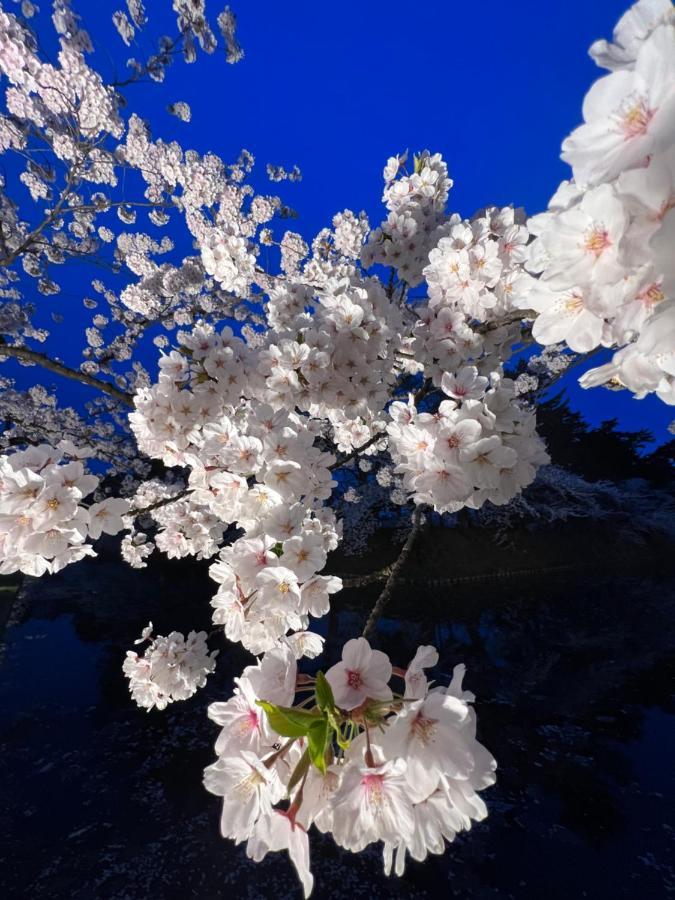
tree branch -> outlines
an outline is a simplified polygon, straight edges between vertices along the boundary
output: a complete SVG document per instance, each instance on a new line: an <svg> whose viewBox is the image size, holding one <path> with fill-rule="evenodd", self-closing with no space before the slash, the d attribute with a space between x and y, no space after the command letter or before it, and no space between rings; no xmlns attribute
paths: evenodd
<svg viewBox="0 0 675 900"><path fill-rule="evenodd" d="M393 565L389 565L373 572L361 575L343 575L337 572L337 577L341 578L344 588L360 588L376 582L385 580L391 573Z"/></svg>
<svg viewBox="0 0 675 900"><path fill-rule="evenodd" d="M481 334L484 334L510 324L520 323L524 320L531 320L536 318L537 314L534 310L528 309L520 309L506 315L491 322L484 323L476 327L475 331Z"/></svg>
<svg viewBox="0 0 675 900"><path fill-rule="evenodd" d="M89 151L85 151L81 159L77 160L68 171L65 185L54 208L49 212L38 226L24 238L23 242L14 250L9 253L4 259L0 259L0 267L6 267L12 264L30 247L49 225L53 223L59 216L68 198L74 190L79 174L79 169L86 159Z"/></svg>
<svg viewBox="0 0 675 900"><path fill-rule="evenodd" d="M143 514L148 513L182 499L190 492L189 488L184 488L176 494L155 502L145 507L132 508L129 512L135 516L139 516Z"/></svg>
<svg viewBox="0 0 675 900"><path fill-rule="evenodd" d="M95 388L129 406L134 406L132 395L121 390L109 383L98 379L85 373L71 368L38 352L22 347L8 346L0 337L0 357L11 357L39 365L55 373Z"/></svg>
<svg viewBox="0 0 675 900"><path fill-rule="evenodd" d="M147 83L142 80L151 73L153 66L158 66L168 67L172 57L180 51L184 35L180 34L175 38L171 38L167 47L163 50L159 47L157 53L152 55L135 73L125 80L117 80L109 82L109 86L115 89L123 88L138 83Z"/></svg>
<svg viewBox="0 0 675 900"><path fill-rule="evenodd" d="M363 444L353 450L348 454L337 461L327 468L331 471L341 467L364 451L388 434L384 432L377 432Z"/></svg>
<svg viewBox="0 0 675 900"><path fill-rule="evenodd" d="M398 574L406 562L421 526L422 506L417 506L413 512L412 527L399 556L392 566L387 582L369 616L363 629L362 636L367 637L377 622L390 598L398 578Z"/></svg>

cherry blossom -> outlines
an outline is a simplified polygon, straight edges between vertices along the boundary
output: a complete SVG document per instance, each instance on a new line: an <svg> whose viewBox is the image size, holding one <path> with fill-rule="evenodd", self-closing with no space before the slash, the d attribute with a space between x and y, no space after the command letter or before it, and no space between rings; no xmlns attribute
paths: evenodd
<svg viewBox="0 0 675 900"><path fill-rule="evenodd" d="M595 83L585 98L583 110L585 122L563 142L563 157L573 168L575 180L580 185L593 184L615 178L623 171L641 164L653 154L671 147L675 138L674 114L675 108L675 32L671 24L661 24L640 45L633 68L613 72Z"/></svg>
<svg viewBox="0 0 675 900"><path fill-rule="evenodd" d="M422 670L437 663L439 655L433 646L420 646L406 671L394 670L386 654L372 649L364 637L345 643L342 662L314 679L297 672L294 662L275 651L268 652L256 666L248 667L236 682L235 695L225 703L212 704L208 714L223 728L216 742L217 762L205 769L206 788L223 797L222 835L247 842L247 854L257 861L272 851L287 850L307 895L312 887L308 834L313 824L346 849L356 853L373 843L382 842L386 872L390 872L395 855L397 875L402 873L407 852L417 859L443 851L446 840L485 817L487 810L477 792L493 783L495 762L475 738L477 719L470 705L475 697L463 688L464 666L456 665L450 684L430 687ZM357 689L344 685L346 663L374 686L354 696ZM295 693L302 695L313 690L316 706L292 705ZM386 686L393 673L405 682L405 698ZM287 808L277 805L285 792L291 801Z"/></svg>
<svg viewBox="0 0 675 900"><path fill-rule="evenodd" d="M583 105L585 123L563 142L563 158L573 166L574 182L565 182L551 200L548 211L529 220L528 227L537 237L528 248L529 271L540 274L539 283L525 303L540 314L533 327L533 337L548 346L562 341L572 350L586 354L599 346L616 349L612 362L585 373L579 381L585 387L605 385L627 388L640 398L651 392L672 405L672 378L667 360L668 311L675 288L672 247L675 218L671 210L674 202L675 122L675 20L669 0L640 0L619 20L612 44L597 41L590 50L594 59L612 71L592 86ZM656 337L656 329L665 326L664 341Z"/></svg>
<svg viewBox="0 0 675 900"><path fill-rule="evenodd" d="M206 683L206 677L215 670L217 651L209 653L205 632L190 632L186 640L180 632L172 632L166 637L160 636L152 637L152 623L143 632L143 639L151 641L141 658L135 651L128 651L123 666L124 673L129 680L129 687L132 697L138 705L150 711L153 707L164 710L168 703L189 698Z"/></svg>
<svg viewBox="0 0 675 900"><path fill-rule="evenodd" d="M238 757L223 756L205 770L204 783L206 789L212 793L223 797L223 804L221 816L221 831L224 836L240 842L252 836L254 825L261 815L271 814L273 804L279 801L283 795L284 789L274 768L267 768L254 753L242 750Z"/></svg>
<svg viewBox="0 0 675 900"><path fill-rule="evenodd" d="M589 52L598 65L611 70L630 69L634 67L638 51L645 40L658 25L671 19L673 15L673 6L671 0L638 0L620 19L613 31L613 44L603 40L595 41Z"/></svg>
<svg viewBox="0 0 675 900"><path fill-rule="evenodd" d="M405 773L407 765L404 758L399 758L371 767L353 762L346 767L340 785L333 798L334 816L333 833L337 843L354 852L361 850L369 844L381 840L387 843L411 841L414 831L414 819L411 799L408 793Z"/></svg>
<svg viewBox="0 0 675 900"><path fill-rule="evenodd" d="M343 649L342 660L327 671L326 677L333 691L336 704L346 710L351 710L359 706L368 699L388 701L392 698L392 691L387 685L392 673L390 661L381 651L371 649L367 641L363 637L347 641Z"/></svg>

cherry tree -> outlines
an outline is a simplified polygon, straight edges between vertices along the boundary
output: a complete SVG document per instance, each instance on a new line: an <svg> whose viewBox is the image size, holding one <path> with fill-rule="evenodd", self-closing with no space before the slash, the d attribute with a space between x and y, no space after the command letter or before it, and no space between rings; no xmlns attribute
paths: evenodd
<svg viewBox="0 0 675 900"><path fill-rule="evenodd" d="M122 664L134 702L151 711L194 695L217 666L213 637L241 643L256 658L235 681L234 695L207 710L221 730L204 786L223 800L221 830L254 860L287 849L307 897L312 889L308 832L313 825L352 853L382 841L385 871L402 874L407 855L421 861L488 814L479 792L495 781L495 760L476 739L476 718L459 663L449 684L436 684L427 676L439 659L435 648L422 645L408 665L395 665L368 641L427 515L509 504L549 460L536 430L536 399L554 380L604 347L611 361L582 375L582 386L620 388L675 405L675 20L669 0L640 0L618 21L612 42L597 41L589 52L604 70L583 101L583 122L562 144L573 177L559 186L546 211L529 219L520 208L486 208L467 220L447 210L452 181L439 153L395 154L383 169L384 220L373 229L364 213L342 210L310 243L284 225L292 213L277 196L254 192L249 177L255 160L245 150L232 164L157 137L131 109L135 82L162 80L169 64L224 50L228 64L241 59L233 14L227 7L211 21L201 0L173 0L177 34L160 37L145 60L128 59L126 77L108 80L89 66L92 42L67 0L54 0L52 20L60 48L52 62L30 26L36 8L26 0L15 13L0 8L0 56L5 110L0 119L0 148L9 162L0 189L0 329L2 453L0 457L0 573L49 574L94 553L101 534L121 535L121 555L131 567L142 568L153 553L210 560L214 632L155 634L151 622ZM382 497L396 506L409 531L395 564L372 578L386 582L363 631L344 644L341 661L313 677L298 670L299 660L321 656L324 639L311 629L343 582L325 571L328 554L357 531ZM62 267L85 263L82 303L92 313L80 364L62 362L40 299L59 293ZM92 399L79 410L66 406L38 377L27 391L15 383L18 366L82 383ZM141 0L131 0L112 20L125 46L151 28ZM269 181L298 180L301 171L268 164ZM141 362L141 347L150 340L158 350L152 372ZM177 100L169 111L188 124L190 107ZM507 365L518 358L527 362L518 378L509 377Z"/></svg>

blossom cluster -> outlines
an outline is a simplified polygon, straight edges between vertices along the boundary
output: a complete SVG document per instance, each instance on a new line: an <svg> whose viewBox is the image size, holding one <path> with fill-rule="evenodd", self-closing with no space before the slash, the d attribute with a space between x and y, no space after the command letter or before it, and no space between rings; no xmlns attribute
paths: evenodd
<svg viewBox="0 0 675 900"><path fill-rule="evenodd" d="M82 51L90 45L88 36L77 27L75 18L68 11L65 4L56 4L55 23L61 34L73 37L78 34L84 46L78 48L72 40L62 39L57 59L58 65L42 62L39 57L33 36L16 17L0 11L0 69L14 86L7 91L6 98L9 112L20 120L31 119L42 125L54 124L60 130L61 118L72 116L81 132L88 138L95 137L105 132L120 136L122 129L113 90L103 84L100 75L84 63ZM74 141L64 141L53 149L64 162L74 150ZM12 139L21 142L21 138L15 134Z"/></svg>
<svg viewBox="0 0 675 900"><path fill-rule="evenodd" d="M129 510L129 503L125 499L111 498L88 504L82 502L97 489L99 479L86 470L84 461L89 454L88 450L80 450L64 439L56 448L46 445L40 445L0 456L0 575L18 571L35 576L58 571L70 563L95 554L87 539L97 540L103 533L116 534L124 528L123 517Z"/></svg>
<svg viewBox="0 0 675 900"><path fill-rule="evenodd" d="M277 541L266 532L257 537L244 537L220 552L220 560L211 566L210 575L220 585L212 601L214 623L223 626L226 638L240 642L255 655L270 649L282 642L290 640L298 655L317 656L321 651L323 640L308 631L309 617L321 617L329 611L329 595L341 590L340 578L315 574L325 566L328 549L337 545L332 528L323 529L321 518L303 518L303 509L297 503L293 509L279 508L266 523L270 531L289 536L284 540Z"/></svg>
<svg viewBox="0 0 675 900"><path fill-rule="evenodd" d="M346 452L363 443L380 427L396 376L396 352L400 348L403 319L400 308L391 302L379 279L353 276L329 279L314 295L307 289L290 293L280 289L272 293L267 309L268 319L275 329L267 349L260 355L264 373L268 373L267 385L274 390L280 400L292 397L295 405L315 418L329 420L337 448Z"/></svg>
<svg viewBox="0 0 675 900"><path fill-rule="evenodd" d="M597 347L619 347L611 362L586 373L581 380L582 387L604 384L628 387L638 399L653 391L666 403L675 404L675 147L675 17L671 0L639 0L616 25L613 44L597 41L590 50L594 60L611 72L594 83L583 104L584 122L564 141L562 157L572 166L573 180L563 182L550 202L548 211L530 219L527 225L536 238L529 248L529 269L540 276L528 300L528 305L538 312L532 335L543 344L566 343L573 351L588 352Z"/></svg>
<svg viewBox="0 0 675 900"><path fill-rule="evenodd" d="M462 688L464 665L456 666L449 686L432 686L424 670L437 664L438 653L432 646L421 646L406 670L394 669L386 653L372 649L367 640L358 637L345 643L341 661L314 679L297 673L296 661L288 648L273 649L236 679L235 694L226 702L211 704L208 715L222 728L215 745L217 760L205 770L204 781L207 790L222 798L221 833L237 843L247 841L247 855L258 862L269 852L287 850L302 883L305 898L313 891L308 832L312 824L350 852L359 852L372 843L382 842L385 873L403 874L407 854L419 861L444 851L446 843L488 814L478 792L494 782L495 760L476 739L476 716L470 705L475 696ZM398 679L397 692L389 684L393 675ZM296 694L308 695L293 706Z"/></svg>
<svg viewBox="0 0 675 900"><path fill-rule="evenodd" d="M438 242L440 226L445 223L445 206L452 181L448 176L447 167L440 154L426 151L414 157L413 173L406 171L407 153L389 159L383 173L385 187L382 199L389 211L387 218L380 227L372 231L360 255L366 269L375 263L395 268L400 278L413 287L421 283L430 252Z"/></svg>
<svg viewBox="0 0 675 900"><path fill-rule="evenodd" d="M537 467L549 461L543 443L536 433L535 412L518 401L513 382L494 373L489 379L479 375L476 366L465 366L455 376L445 372L440 383L444 398L434 413L418 411L411 396L407 403L397 402L390 406L392 421L388 428L392 458L398 463L395 471L403 474L403 485L417 504L430 505L438 512L454 512L465 506L478 510L487 500L496 505L506 504L534 479Z"/></svg>
<svg viewBox="0 0 675 900"><path fill-rule="evenodd" d="M164 709L171 702L188 699L201 687L205 685L207 676L215 670L217 651L209 652L206 633L191 631L185 639L181 632L172 632L167 636L153 636L153 625L149 623L136 644L150 641L142 657L133 651L127 651L122 671L129 680L129 689L133 700L141 707L149 711L153 708Z"/></svg>
<svg viewBox="0 0 675 900"><path fill-rule="evenodd" d="M429 300L415 309L419 319L414 330L416 356L438 384L443 371L453 372L468 364L477 366L483 376L498 370L521 338L520 323L529 302L529 296L535 281L525 270L526 249L530 235L524 224L524 215L511 207L488 209L468 220L461 220L456 214L450 217L436 246L432 249L424 273L428 284Z"/></svg>
<svg viewBox="0 0 675 900"><path fill-rule="evenodd" d="M158 322L165 330L192 323L200 314L241 315L243 310L207 276L199 256L159 264L151 257L171 252L174 244L167 238L157 240L146 233L117 232L116 225L131 226L146 212L151 232L166 225L179 205L187 224L202 236L208 228L225 224L222 208L232 209L232 200L225 202L209 224L200 210L215 207L221 194L251 203L248 214L234 216L243 235L271 217L280 203L276 198L252 197L252 190L232 188L250 168L248 155L227 173L224 163L211 153L203 158L174 144L151 140L148 128L133 113L126 119L120 85L111 85L86 61L93 44L67 0L53 0L52 21L60 43L56 57L47 59L29 21L40 12L29 2L20 4L21 15L0 10L0 77L8 83L0 116L0 153L14 153L22 169L14 182L28 189L29 204L11 196L3 178L0 182L0 204L3 222L0 279L3 301L0 322L1 333L12 337L12 346L23 347L27 338L43 342L50 335L42 320L38 329L31 320L35 310L29 301L35 294L56 295L62 289L52 273L71 259L86 260L118 273L123 265L140 278L117 291L96 277L91 286L101 298L83 297L85 308L109 307L96 314L86 334L81 371L89 376L108 373L122 391L135 389L146 375L137 360L123 373L113 364L131 361L138 342L151 325ZM179 34L175 39L160 37L158 52L142 63L130 58L127 63L133 72L124 85L147 77L160 82L179 47L187 61L194 60L197 45L210 54L218 43L206 16L204 0L173 3ZM149 21L142 2L128 0L127 12L115 11L112 21L127 45ZM227 7L216 18L231 63L243 55L235 37L235 17ZM132 198L119 182L129 184L132 169L148 184L144 199ZM171 107L176 114L189 119L187 104L178 102ZM65 318L61 312L51 313L57 327ZM26 276L38 283L24 291ZM114 440L106 457L115 457Z"/></svg>
<svg viewBox="0 0 675 900"><path fill-rule="evenodd" d="M187 496L151 512L161 528L154 541L161 550L176 557L189 553L209 558L219 551L225 529L235 525L245 532L222 549L218 560L209 571L219 587L213 602L215 623L224 626L225 635L258 654L275 646L289 631L305 632L311 616L323 616L328 610L327 596L340 588L339 579L317 576L325 564L328 552L337 546L338 534L334 513L324 504L334 484L329 468L335 457L315 446L316 420L288 409L279 399L287 391L282 371L297 380L306 344L267 345L265 349L250 348L228 328L219 333L206 326L179 335L181 352L172 351L161 359L159 383L139 393L130 420L141 449L171 465L180 464L190 468ZM297 644L311 648L311 641Z"/></svg>

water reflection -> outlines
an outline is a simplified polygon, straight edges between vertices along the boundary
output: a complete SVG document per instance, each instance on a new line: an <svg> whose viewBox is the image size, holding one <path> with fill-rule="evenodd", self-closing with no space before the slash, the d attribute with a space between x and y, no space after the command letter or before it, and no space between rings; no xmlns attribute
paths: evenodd
<svg viewBox="0 0 675 900"><path fill-rule="evenodd" d="M352 858L318 835L313 844L319 897L494 898L658 898L675 891L673 828L675 824L675 705L674 701L675 589L666 576L591 577L587 575L489 586L400 592L378 627L377 642L398 661L408 661L419 643L436 643L441 654L435 677L445 678L459 660L467 664L467 686L478 695L479 737L499 759L498 784L484 795L492 814L468 835L461 835L445 856L410 866L403 880L384 880L376 850ZM237 647L222 650L218 675L191 701L151 715L130 706L120 668L123 652L149 617L162 629L208 625L209 586L203 570L161 569L134 574L100 559L28 586L26 620L8 629L6 654L0 670L0 749L6 789L0 811L3 839L0 850L5 896L41 898L198 898L299 896L289 865L272 857L258 866L248 863L242 850L218 838L218 805L201 787L201 768L210 761L215 731L203 713L208 702L230 694L231 681L248 659ZM322 626L335 654L342 641L358 632L373 591L347 592Z"/></svg>

